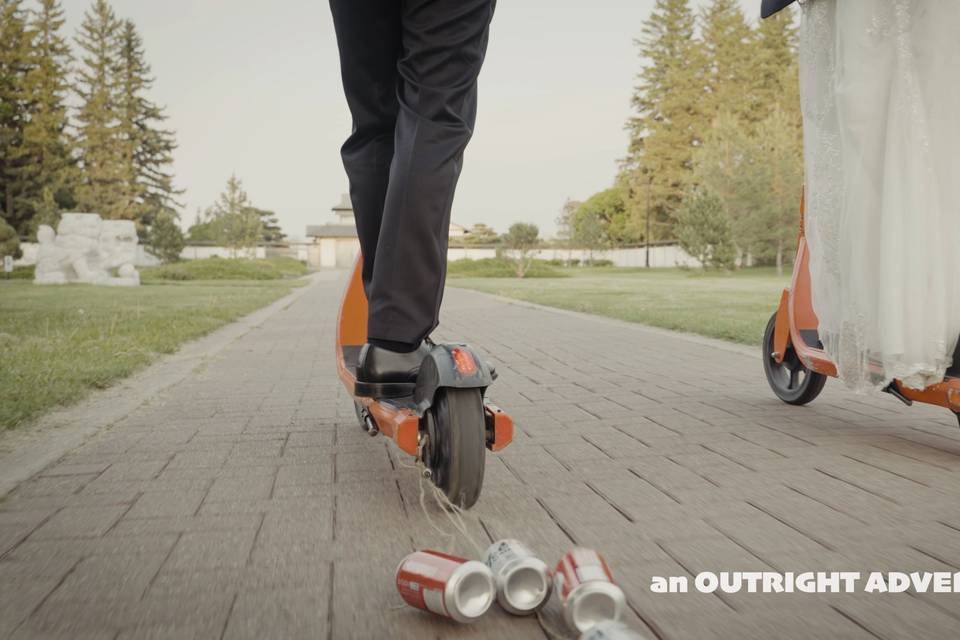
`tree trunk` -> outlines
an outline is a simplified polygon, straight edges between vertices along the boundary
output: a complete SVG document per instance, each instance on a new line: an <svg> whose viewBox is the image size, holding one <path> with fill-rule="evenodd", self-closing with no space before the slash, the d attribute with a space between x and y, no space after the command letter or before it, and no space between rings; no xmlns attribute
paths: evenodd
<svg viewBox="0 0 960 640"><path fill-rule="evenodd" d="M777 275L783 277L783 262L784 242L782 238L778 240L778 246L776 260L777 271Z"/></svg>

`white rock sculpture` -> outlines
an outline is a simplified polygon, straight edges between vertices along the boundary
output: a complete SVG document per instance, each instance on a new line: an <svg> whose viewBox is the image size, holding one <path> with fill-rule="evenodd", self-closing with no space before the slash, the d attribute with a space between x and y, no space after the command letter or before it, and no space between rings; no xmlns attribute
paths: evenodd
<svg viewBox="0 0 960 640"><path fill-rule="evenodd" d="M86 213L68 213L63 215L56 234L50 226L42 225L38 230L39 247L34 282L40 284L59 284L73 282L118 286L136 286L140 284L139 274L134 267L138 243L135 222L127 220L102 220L99 215Z"/></svg>

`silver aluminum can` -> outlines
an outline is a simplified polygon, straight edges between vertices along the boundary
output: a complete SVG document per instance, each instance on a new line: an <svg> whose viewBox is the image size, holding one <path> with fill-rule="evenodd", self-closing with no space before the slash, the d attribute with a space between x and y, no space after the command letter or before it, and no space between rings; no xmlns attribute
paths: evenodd
<svg viewBox="0 0 960 640"><path fill-rule="evenodd" d="M565 554L558 564L554 571L555 588L562 604L564 619L570 627L581 633L604 621L620 621L625 613L626 607L626 598L623 592L613 581L611 573L604 559L595 550L577 547Z"/></svg>
<svg viewBox="0 0 960 640"><path fill-rule="evenodd" d="M473 622L484 614L492 604L496 592L493 575L485 564L432 550L423 550L408 555L399 565L396 572L396 586L402 598L410 605L464 623Z"/></svg>
<svg viewBox="0 0 960 640"><path fill-rule="evenodd" d="M484 561L494 574L497 590L497 601L507 611L515 615L527 615L533 613L545 603L551 592L552 586L549 567L527 547L515 539L505 539L494 543L486 551Z"/></svg>

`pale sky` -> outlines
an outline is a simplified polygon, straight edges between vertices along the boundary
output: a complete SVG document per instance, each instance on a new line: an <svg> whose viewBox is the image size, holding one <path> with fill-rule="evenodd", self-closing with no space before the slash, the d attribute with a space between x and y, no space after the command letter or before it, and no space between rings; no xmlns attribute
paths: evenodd
<svg viewBox="0 0 960 640"><path fill-rule="evenodd" d="M185 189L183 227L193 222L196 209L212 203L233 171L241 178L254 205L275 210L287 235L302 238L306 225L332 221L330 208L348 188L338 151L351 127L340 83L338 55L327 0L165 0L111 0L119 17L132 19L139 27L156 80L152 97L166 108L179 143L174 169L178 186ZM640 65L633 42L653 4L653 0L602 0L596 3L567 0L499 0L492 28L487 58L480 80L479 113L474 138L468 149L453 212L453 221L466 226L483 221L502 233L513 221L535 222L547 236L566 198L583 199L613 183L618 159L625 154L627 138L623 126L630 113L629 97ZM89 0L64 0L68 33L73 36ZM742 1L751 15L759 12L759 0Z"/></svg>

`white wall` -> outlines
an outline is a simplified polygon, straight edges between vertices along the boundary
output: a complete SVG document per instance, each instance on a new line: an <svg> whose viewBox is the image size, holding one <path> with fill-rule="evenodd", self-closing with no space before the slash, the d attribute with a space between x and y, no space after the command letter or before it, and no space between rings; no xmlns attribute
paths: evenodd
<svg viewBox="0 0 960 640"><path fill-rule="evenodd" d="M650 247L650 264L651 268L684 266L699 267L699 262L687 254L677 245ZM646 248L640 247L597 251L592 252L592 259L597 260L610 260L616 267L644 267L646 263ZM569 249L547 248L535 252L535 258L543 260L577 260L581 262L590 258L591 252L581 249ZM448 260L469 259L473 260L496 257L496 250L492 248L452 247L448 251ZM508 256L514 252L507 251Z"/></svg>
<svg viewBox="0 0 960 640"><path fill-rule="evenodd" d="M291 255L308 262L311 267L327 269L350 267L344 260L353 261L347 254L355 255L359 248L358 242L353 239L324 238L318 243L291 244ZM680 266L699 267L699 262L687 254L677 245L650 247L650 265L655 268ZM593 260L610 260L617 267L644 267L646 251L644 247L593 251ZM199 246L184 247L180 257L184 260L202 259L215 256L225 258L233 257L233 250L223 247ZM550 248L536 251L535 258L545 260L587 260L591 254L587 250ZM496 257L495 248L479 247L449 247L448 261L465 259L476 260ZM16 266L35 265L38 245L34 243L20 243L24 256L15 262ZM145 251L143 247L139 245L137 267L157 265L157 259ZM257 247L255 251L238 251L238 257L250 257L263 258L267 255L265 247Z"/></svg>
<svg viewBox="0 0 960 640"><path fill-rule="evenodd" d="M238 257L263 259L266 255L266 250L263 246L250 249L234 250L226 247L212 246L186 246L180 254L180 259L185 260L203 259L212 257L229 258Z"/></svg>

